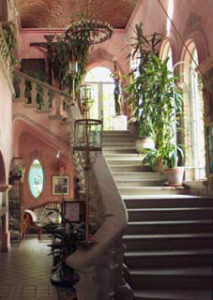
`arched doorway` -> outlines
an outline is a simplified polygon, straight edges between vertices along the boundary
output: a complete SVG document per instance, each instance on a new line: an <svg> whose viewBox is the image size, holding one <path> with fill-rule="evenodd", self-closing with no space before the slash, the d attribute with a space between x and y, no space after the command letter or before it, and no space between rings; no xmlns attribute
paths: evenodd
<svg viewBox="0 0 213 300"><path fill-rule="evenodd" d="M103 126L104 130L114 130L114 118L116 115L115 109L114 90L115 86L111 70L105 67L100 66L91 69L87 73L85 79L85 84L91 84L93 88L92 95L93 101L89 114L89 118L100 119L103 121Z"/></svg>
<svg viewBox="0 0 213 300"><path fill-rule="evenodd" d="M188 48L189 52L186 52L182 66L184 87L184 143L186 147L185 150L186 179L189 180L197 180L206 178L206 164L204 128L204 104L202 92L202 88L200 80L197 73L196 69L199 63L198 60L198 52L195 44L192 40L188 44Z"/></svg>

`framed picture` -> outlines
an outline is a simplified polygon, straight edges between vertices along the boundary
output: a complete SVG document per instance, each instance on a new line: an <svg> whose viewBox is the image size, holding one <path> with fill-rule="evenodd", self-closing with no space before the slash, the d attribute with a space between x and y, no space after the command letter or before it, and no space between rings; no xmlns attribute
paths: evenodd
<svg viewBox="0 0 213 300"><path fill-rule="evenodd" d="M69 176L52 176L52 194L55 195L69 195Z"/></svg>

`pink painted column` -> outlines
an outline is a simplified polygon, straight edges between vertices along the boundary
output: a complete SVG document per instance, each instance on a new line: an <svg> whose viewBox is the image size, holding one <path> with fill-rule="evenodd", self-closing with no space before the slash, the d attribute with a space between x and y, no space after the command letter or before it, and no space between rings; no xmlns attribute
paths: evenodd
<svg viewBox="0 0 213 300"><path fill-rule="evenodd" d="M2 214L1 218L2 226L2 235L1 248L1 252L8 252L8 251L10 248L10 238L9 225L8 206L8 194L9 186L7 185L1 185L0 183L0 193L2 193L3 199Z"/></svg>

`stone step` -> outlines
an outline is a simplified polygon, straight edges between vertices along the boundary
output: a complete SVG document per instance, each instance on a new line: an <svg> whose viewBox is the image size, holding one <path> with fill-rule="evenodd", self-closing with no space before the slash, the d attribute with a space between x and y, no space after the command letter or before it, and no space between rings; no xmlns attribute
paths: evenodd
<svg viewBox="0 0 213 300"><path fill-rule="evenodd" d="M213 219L213 207L185 207L181 208L131 208L127 210L129 216L129 220L132 221L155 221L176 220L183 220L204 219Z"/></svg>
<svg viewBox="0 0 213 300"><path fill-rule="evenodd" d="M131 135L129 131L127 130L105 130L107 131L103 131L103 136L107 136L110 135L115 136L120 135L124 136L129 135L127 136Z"/></svg>
<svg viewBox="0 0 213 300"><path fill-rule="evenodd" d="M134 291L135 299L138 300L212 300L212 291L211 289L207 290L191 289L183 290L185 289L178 290L172 289L174 290L166 289L168 290L161 289L157 289L153 290L153 289L148 290L147 288L143 288L143 290L136 290Z"/></svg>
<svg viewBox="0 0 213 300"><path fill-rule="evenodd" d="M158 233L156 234L177 233L194 233L209 232L213 232L213 220L211 219L205 219L203 220L197 219L195 220L178 220L156 221L136 221L128 222L128 226L125 231L126 234L153 234Z"/></svg>
<svg viewBox="0 0 213 300"><path fill-rule="evenodd" d="M121 156L120 158L116 157L111 158L106 160L108 165L111 167L112 166L142 166L141 161L141 157L136 156L130 157L127 158L123 156L123 157Z"/></svg>
<svg viewBox="0 0 213 300"><path fill-rule="evenodd" d="M194 207L192 206L198 207L200 206L205 207L203 206L213 207L213 199L208 197L204 198L198 196L190 195L184 195L181 194L177 195L159 195L161 196L155 195L142 195L138 197L129 195L127 196L122 196L122 198L125 202L126 207L129 208L155 208L160 207L158 208L180 207Z"/></svg>
<svg viewBox="0 0 213 300"><path fill-rule="evenodd" d="M110 165L111 172L147 172L145 171L150 172L151 170L152 169L148 166L142 166L141 163L139 163L135 165L131 164L128 165L128 164L112 165Z"/></svg>
<svg viewBox="0 0 213 300"><path fill-rule="evenodd" d="M190 268L182 268L160 269L156 269L130 270L131 280L130 284L133 289L138 289L143 286L147 288L157 289L161 288L166 289L166 288L183 289L181 288L188 289L196 288L203 289L210 289L212 286L212 279L213 273L211 267L192 267Z"/></svg>
<svg viewBox="0 0 213 300"><path fill-rule="evenodd" d="M212 249L213 245L213 233L193 233L195 234L190 233L186 234L155 234L123 235L123 241L127 248L127 251L133 252L134 251L151 251L162 250L167 251L165 250L196 249L201 249L208 248Z"/></svg>
<svg viewBox="0 0 213 300"><path fill-rule="evenodd" d="M136 195L140 196L141 195L148 195L171 194L176 194L179 192L180 194L183 190L183 188L178 188L169 186L151 187L148 186L144 187L137 187L128 186L124 187L120 187L119 190L119 191L122 197L128 195L132 195L130 196Z"/></svg>
<svg viewBox="0 0 213 300"><path fill-rule="evenodd" d="M121 179L125 180L134 179L166 179L164 175L162 173L156 172L143 172L139 171L141 172L113 172L112 174L114 179L116 180Z"/></svg>
<svg viewBox="0 0 213 300"><path fill-rule="evenodd" d="M103 150L104 156L106 157L111 154L137 154L137 153L134 146L132 147L128 146L126 147L117 147L119 148L113 147L114 148L110 147L104 147Z"/></svg>
<svg viewBox="0 0 213 300"><path fill-rule="evenodd" d="M115 181L118 188L120 188L128 186L135 187L139 187L144 186L142 187L149 186L162 186L167 181L164 179L131 179L127 180L116 179Z"/></svg>
<svg viewBox="0 0 213 300"><path fill-rule="evenodd" d="M163 268L161 269L176 267L190 267L195 266L199 267L206 266L211 266L213 262L213 249L192 249L190 250L177 250L165 251L133 252L127 252L124 257L126 263L130 269L134 269L157 268Z"/></svg>
<svg viewBox="0 0 213 300"><path fill-rule="evenodd" d="M108 146L109 148L109 146L113 148L116 146L122 147L123 146L128 147L132 147L134 144L132 140L118 139L114 139L116 140L111 141L113 140L103 140L102 143L103 149Z"/></svg>
<svg viewBox="0 0 213 300"><path fill-rule="evenodd" d="M115 135L111 134L107 134L102 136L103 137L103 141L113 141L117 140L128 141L132 141L135 145L135 140L136 140L135 136L133 136L126 134L121 134Z"/></svg>
<svg viewBox="0 0 213 300"><path fill-rule="evenodd" d="M119 150L117 151L125 149L129 149L133 150L133 148L136 152L135 147L135 145L133 144L127 146L119 145L115 145L113 146L109 144L104 146L103 147L103 151L112 150Z"/></svg>
<svg viewBox="0 0 213 300"><path fill-rule="evenodd" d="M116 161L126 161L124 162L131 161L140 161L140 164L143 158L143 156L139 154L135 153L128 153L130 154L125 153L121 153L117 154L112 153L110 154L106 154L104 155L106 160L107 160L108 164L111 160Z"/></svg>

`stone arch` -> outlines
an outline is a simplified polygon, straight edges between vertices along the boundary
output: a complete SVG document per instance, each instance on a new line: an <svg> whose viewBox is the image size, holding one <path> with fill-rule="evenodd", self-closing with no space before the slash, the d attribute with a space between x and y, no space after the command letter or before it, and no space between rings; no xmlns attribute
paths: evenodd
<svg viewBox="0 0 213 300"><path fill-rule="evenodd" d="M198 39L198 35L194 33L190 35L190 37L185 43L186 47L182 50L180 63L178 61L181 78L181 82L183 86L184 104L184 118L183 122L184 126L184 144L187 145L185 152L185 161L186 165L191 166L195 166L192 168L188 168L186 172L186 179L189 180L203 179L205 175L204 175L206 167L205 142L204 126L205 120L203 116L205 113L206 108L202 90L199 87L198 75L197 74L199 71L197 67L201 61L207 53L207 49L204 45L204 50L200 52L199 51L200 44ZM200 171L203 169L204 171Z"/></svg>
<svg viewBox="0 0 213 300"><path fill-rule="evenodd" d="M108 52L104 49L100 48L98 48L91 53L89 58L88 60L86 72L87 72L93 68L100 66L105 67L113 71L114 66L113 64L114 56ZM122 75L124 74L123 70L120 64L119 65L119 61L115 61L117 62L118 69Z"/></svg>
<svg viewBox="0 0 213 300"><path fill-rule="evenodd" d="M6 176L5 165L2 153L0 150L0 185L2 185L6 184Z"/></svg>
<svg viewBox="0 0 213 300"><path fill-rule="evenodd" d="M198 59L199 63L200 63L206 59L209 55L209 49L207 40L204 34L200 31L192 31L185 39L184 43L185 47L182 48L181 57L181 61L185 61L184 60L187 56L187 52L189 56L189 54L190 48L189 50L190 45L195 44L198 54Z"/></svg>

